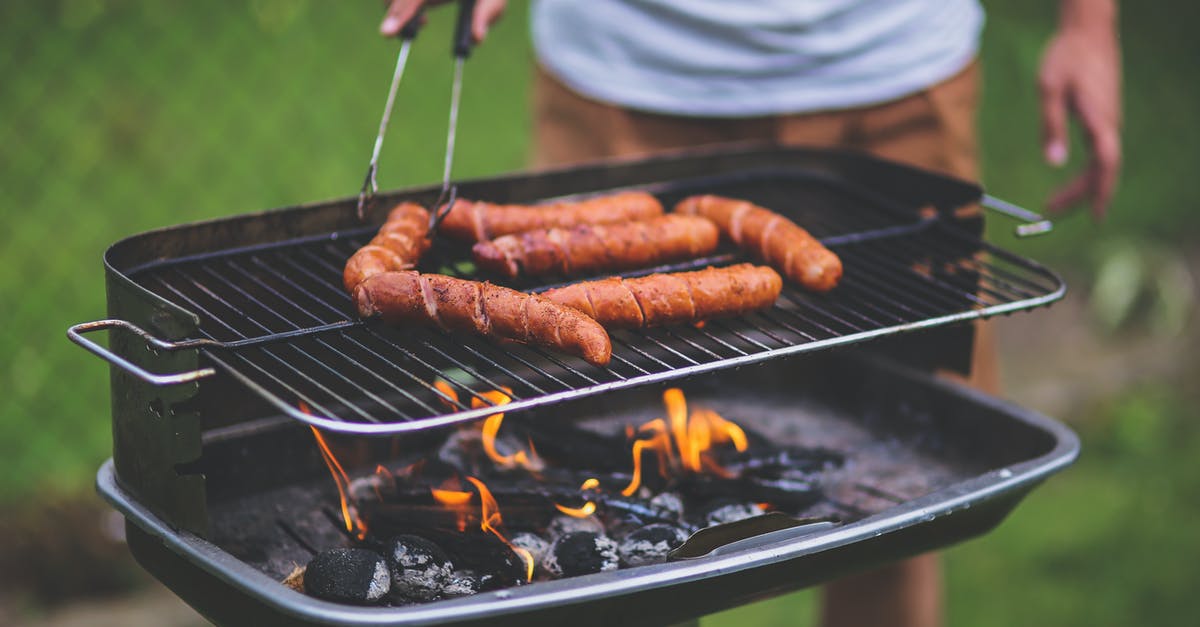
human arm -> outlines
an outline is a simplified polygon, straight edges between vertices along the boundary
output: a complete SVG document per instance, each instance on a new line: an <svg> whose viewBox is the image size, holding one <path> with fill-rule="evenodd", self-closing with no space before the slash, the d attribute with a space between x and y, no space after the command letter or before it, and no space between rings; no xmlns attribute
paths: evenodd
<svg viewBox="0 0 1200 627"><path fill-rule="evenodd" d="M1061 0L1059 26L1046 49L1039 74L1044 152L1047 162L1058 167L1068 161L1068 115L1073 114L1082 126L1090 150L1089 161L1083 171L1053 193L1048 203L1050 210L1061 211L1085 201L1089 202L1094 217L1098 220L1103 218L1113 194L1121 164L1121 65L1116 23L1117 9L1115 0Z"/></svg>
<svg viewBox="0 0 1200 627"><path fill-rule="evenodd" d="M380 26L381 34L388 37L396 36L404 25L424 6L429 5L443 4L450 0L391 0L386 16ZM507 4L507 0L478 0L476 5L471 24L471 31L476 44L483 41L491 25L500 18Z"/></svg>

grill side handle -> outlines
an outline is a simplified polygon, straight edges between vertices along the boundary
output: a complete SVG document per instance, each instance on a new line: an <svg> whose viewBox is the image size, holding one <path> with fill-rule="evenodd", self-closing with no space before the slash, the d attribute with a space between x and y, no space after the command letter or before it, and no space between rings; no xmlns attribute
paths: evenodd
<svg viewBox="0 0 1200 627"><path fill-rule="evenodd" d="M1053 223L1041 215L1004 200L988 194L984 194L979 202L986 209L1026 222L1015 227L1015 234L1018 238L1044 234L1052 230Z"/></svg>
<svg viewBox="0 0 1200 627"><path fill-rule="evenodd" d="M188 340L177 342L164 341L128 321L112 319L73 324L67 331L68 338L76 344L143 381L156 386L166 386L192 382L216 374L215 368L207 367L185 372L169 374L158 374L152 373L85 337L85 333L109 329L122 329L144 338L148 350L172 351L200 347L218 343L207 340Z"/></svg>

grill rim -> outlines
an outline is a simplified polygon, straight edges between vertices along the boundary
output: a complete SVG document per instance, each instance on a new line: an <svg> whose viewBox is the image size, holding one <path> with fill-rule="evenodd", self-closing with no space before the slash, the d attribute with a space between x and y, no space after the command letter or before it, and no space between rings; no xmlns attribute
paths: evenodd
<svg viewBox="0 0 1200 627"><path fill-rule="evenodd" d="M571 578L426 604L399 608L353 607L324 601L295 592L204 539L184 531L175 530L123 489L110 458L99 470L96 489L105 500L169 551L191 565L243 592L283 617L319 623L371 625L388 624L439 624L489 620L501 625L512 619L527 620L529 614L575 605L610 600L731 575L736 576L876 540L904 552L915 548L888 541L904 532L954 519L966 526L956 541L984 533L1003 520L1012 506L1044 479L1071 464L1077 458L1081 442L1068 427L1037 412L969 388L875 358L869 362L885 372L938 392L955 396L979 408L995 410L1004 419L1020 423L1052 439L1053 445L1040 455L953 484L852 523L794 538L788 538L720 555ZM1000 506L998 512L982 506L991 503Z"/></svg>

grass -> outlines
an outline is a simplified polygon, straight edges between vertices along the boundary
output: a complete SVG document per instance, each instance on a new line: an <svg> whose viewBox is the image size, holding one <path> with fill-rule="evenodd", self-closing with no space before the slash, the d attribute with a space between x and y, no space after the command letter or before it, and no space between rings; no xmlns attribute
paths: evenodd
<svg viewBox="0 0 1200 627"><path fill-rule="evenodd" d="M372 3L260 0L200 4L175 0L61 0L0 6L0 216L0 309L5 329L0 344L0 507L14 507L31 495L88 492L95 470L110 451L107 368L65 341L66 326L105 315L101 252L118 238L161 226L352 194L361 182L397 46L374 35L378 14ZM1135 391L1084 426L1085 456L1077 466L1035 492L1004 526L984 539L947 552L951 624L1167 624L1194 604L1186 587L1197 579L1198 536L1185 524L1196 517L1196 436L1181 387ZM1064 219L1054 237L1015 242L1004 219L993 220L990 234L1000 243L1049 262L1079 264L1101 249L1104 238L1137 237L1180 246L1200 230L1190 178L1200 150L1199 89L1191 78L1200 43L1190 30L1200 10L1194 3L1158 2L1153 12L1129 7L1122 17L1126 70L1126 167L1109 222L1101 228L1080 214ZM1034 209L1066 174L1048 169L1040 158L1034 77L1043 42L1053 26L1052 2L991 2L984 48L985 94L980 120L987 187L999 195ZM455 176L470 177L521 169L527 156L529 62L526 3L518 2L467 66ZM436 11L415 46L381 164L380 183L390 189L439 179L450 80L449 11ZM713 617L705 623L794 624L811 615L812 593L801 593Z"/></svg>

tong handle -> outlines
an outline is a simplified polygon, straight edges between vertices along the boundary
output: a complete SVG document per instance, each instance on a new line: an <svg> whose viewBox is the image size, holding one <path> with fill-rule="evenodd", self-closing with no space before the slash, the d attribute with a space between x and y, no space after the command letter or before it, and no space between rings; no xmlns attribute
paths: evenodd
<svg viewBox="0 0 1200 627"><path fill-rule="evenodd" d="M985 193L979 203L985 208L997 212L1012 218L1027 222L1016 226L1015 233L1017 237L1025 237L1047 233L1053 229L1053 223L1041 215L1009 202Z"/></svg>
<svg viewBox="0 0 1200 627"><path fill-rule="evenodd" d="M476 0L459 0L459 6L453 44L453 53L456 58L467 58L472 50L474 42L472 30L472 23L476 4Z"/></svg>
<svg viewBox="0 0 1200 627"><path fill-rule="evenodd" d="M418 8L412 17L404 25L398 33L398 37L403 40L410 40L416 37L421 28L424 24L424 6Z"/></svg>
<svg viewBox="0 0 1200 627"><path fill-rule="evenodd" d="M124 329L142 337L147 342L147 348L169 351L196 347L204 341L168 342L155 337L146 331L128 321L113 319L102 320L77 324L70 327L66 333L69 339L90 352L146 382L158 386L172 385L191 382L217 374L216 370L210 367L174 374L156 374L148 371L85 337L85 333L108 329Z"/></svg>

